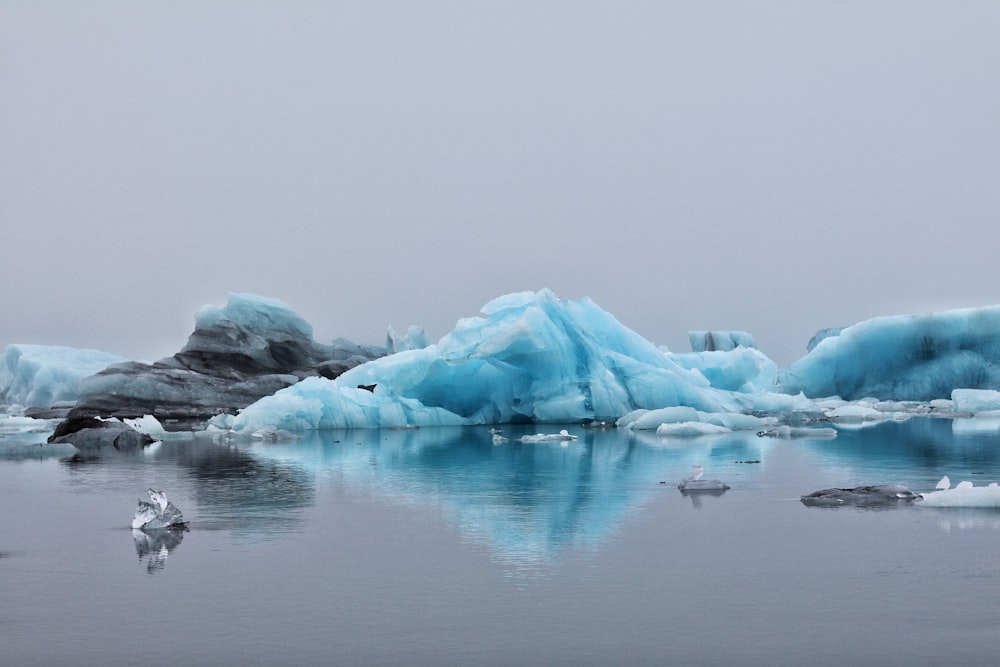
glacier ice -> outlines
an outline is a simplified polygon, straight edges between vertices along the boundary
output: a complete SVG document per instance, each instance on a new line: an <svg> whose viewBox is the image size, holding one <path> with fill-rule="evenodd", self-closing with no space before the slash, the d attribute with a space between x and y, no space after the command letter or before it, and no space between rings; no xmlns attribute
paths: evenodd
<svg viewBox="0 0 1000 667"><path fill-rule="evenodd" d="M217 425L248 433L264 428L292 430L387 426L434 426L515 423L579 423L591 420L614 421L633 410L683 406L710 413L738 413L753 409L789 412L816 409L806 398L761 391L749 393L715 387L698 368L688 367L623 325L588 298L564 302L549 290L505 295L483 306L481 317L464 318L436 344L387 356L357 367L332 380L312 377L260 400L241 411L235 418L216 420ZM724 383L746 388L746 370L737 363L740 380Z"/></svg>
<svg viewBox="0 0 1000 667"><path fill-rule="evenodd" d="M696 353L718 351L732 351L738 347L755 348L756 342L750 333L742 331L690 331L688 335L692 350Z"/></svg>
<svg viewBox="0 0 1000 667"><path fill-rule="evenodd" d="M40 408L49 408L58 403L71 403L76 401L79 395L81 380L113 364L126 361L124 357L101 351L58 346L13 344L7 346L0 360L0 405L17 405Z"/></svg>
<svg viewBox="0 0 1000 667"><path fill-rule="evenodd" d="M403 336L389 327L384 346L361 345L341 338L328 345L315 341L309 324L282 302L249 294L230 294L225 307L206 306L197 313L195 329L182 351L152 364L101 358L97 372L83 366L81 352L47 353L52 362L38 363L37 346L9 346L0 369L0 401L39 404L79 400L59 430L64 436L69 426L92 427L85 417L153 418L168 431L202 427L211 418L213 427L267 435L328 428L445 426L514 423L582 423L595 420L639 431L662 429L661 435L743 429L784 437L777 423L796 429L816 421L836 422L839 428L865 428L885 420L902 420L917 415L977 414L955 431L998 430L994 414L1000 401L1000 306L921 315L882 317L816 334L805 357L782 369L756 347L752 335L739 331L691 331L692 352L673 353L642 338L588 299L564 301L548 290L503 295L485 305L480 316L461 319L450 333L433 345L420 327L410 327ZM91 430L93 437L119 434ZM75 372L73 381L58 374Z"/></svg>
<svg viewBox="0 0 1000 667"><path fill-rule="evenodd" d="M952 391L951 396L955 412L974 414L1000 410L1000 391L989 389L973 389L959 388Z"/></svg>
<svg viewBox="0 0 1000 667"><path fill-rule="evenodd" d="M924 315L904 315L874 318L834 332L818 341L806 356L777 373L778 390L795 394L801 392L810 397L838 396L850 400L874 396L882 399L926 401L948 397L955 388L998 388L1000 383L1000 306L972 309L959 309Z"/></svg>
<svg viewBox="0 0 1000 667"><path fill-rule="evenodd" d="M78 402L58 430L58 435L75 444L79 436L72 435L71 425L91 426L84 419L95 416L137 419L149 415L170 428L193 427L220 413L231 413L304 378L318 376L335 377L351 368L387 354L386 348L358 344L339 338L330 345L315 342L311 325L281 301L250 294L229 294L226 307L205 306L196 314L194 331L180 352L151 364L136 362L117 363L82 380ZM416 348L421 342L421 330L411 328L406 337L395 337L394 344ZM91 430L88 446L94 446L108 431Z"/></svg>

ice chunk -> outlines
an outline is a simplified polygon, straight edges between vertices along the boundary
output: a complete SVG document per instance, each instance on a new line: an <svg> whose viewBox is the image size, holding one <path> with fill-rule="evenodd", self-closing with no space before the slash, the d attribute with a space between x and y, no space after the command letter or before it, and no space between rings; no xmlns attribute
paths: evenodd
<svg viewBox="0 0 1000 667"><path fill-rule="evenodd" d="M161 439L167 435L163 426L153 415L143 415L145 416L133 419L124 418L122 421L137 432L145 434L156 439Z"/></svg>
<svg viewBox="0 0 1000 667"><path fill-rule="evenodd" d="M698 371L708 380L712 387L732 391L751 393L766 391L773 391L777 372L777 365L759 350L747 347L737 347L729 351L711 351L672 355L672 359L684 368Z"/></svg>
<svg viewBox="0 0 1000 667"><path fill-rule="evenodd" d="M757 433L758 437L787 438L800 438L829 439L836 438L838 434L837 429L826 427L795 427L787 425L780 425L775 427L764 430Z"/></svg>
<svg viewBox="0 0 1000 667"><path fill-rule="evenodd" d="M989 411L1000 410L1000 391L988 389L972 389L958 388L950 392L954 408L957 412L974 414Z"/></svg>
<svg viewBox="0 0 1000 667"><path fill-rule="evenodd" d="M808 396L840 396L848 400L872 395L883 399L923 401L948 397L955 388L1000 388L1000 305L985 308L953 310L934 314L879 317L845 328L837 335L821 339L807 355L778 373L778 389L790 393L804 392Z"/></svg>
<svg viewBox="0 0 1000 667"><path fill-rule="evenodd" d="M656 430L661 424L700 421L699 412L693 408L684 406L678 406L648 410L639 410L633 411L622 417L617 422L617 427L637 430Z"/></svg>
<svg viewBox="0 0 1000 667"><path fill-rule="evenodd" d="M718 435L732 432L731 429L718 425L695 421L697 422L663 423L656 430L657 435L661 437L694 437L706 435Z"/></svg>
<svg viewBox="0 0 1000 667"><path fill-rule="evenodd" d="M901 485L872 485L849 488L830 488L817 491L801 497L801 502L808 506L832 507L843 506L891 506L910 503L920 498L908 488Z"/></svg>
<svg viewBox="0 0 1000 667"><path fill-rule="evenodd" d="M699 492L721 493L730 488L727 484L717 479L703 479L704 468L700 465L693 465L690 475L680 482L678 486L682 493Z"/></svg>
<svg viewBox="0 0 1000 667"><path fill-rule="evenodd" d="M421 327L412 324L408 329L406 335L401 336L396 333L393 327L389 326L387 330L386 341L386 348L391 353L399 352L407 350L420 349L427 347L430 343L426 331Z"/></svg>
<svg viewBox="0 0 1000 667"><path fill-rule="evenodd" d="M132 520L131 527L138 530L151 530L182 529L187 526L179 509L171 503L163 492L148 488L147 492L150 502L139 500L137 508Z"/></svg>
<svg viewBox="0 0 1000 667"><path fill-rule="evenodd" d="M520 438L520 442L529 443L557 442L578 440L578 436L570 434L564 429L557 434L543 434L527 435Z"/></svg>
<svg viewBox="0 0 1000 667"><path fill-rule="evenodd" d="M978 508L1000 508L1000 486L994 482L984 486L976 486L970 481L962 481L954 488L950 488L950 479L946 475L936 486L937 490L933 492L922 494L922 501L920 505L926 507L955 507Z"/></svg>
<svg viewBox="0 0 1000 667"><path fill-rule="evenodd" d="M688 335L692 351L696 353L718 351L731 351L738 347L755 348L756 344L752 335L743 331L690 331Z"/></svg>
<svg viewBox="0 0 1000 667"><path fill-rule="evenodd" d="M7 346L0 360L0 405L14 403L26 406L49 408L60 402L75 402L78 398L81 380L100 371L110 365L125 361L124 357L101 351L57 346L27 345L15 344Z"/></svg>

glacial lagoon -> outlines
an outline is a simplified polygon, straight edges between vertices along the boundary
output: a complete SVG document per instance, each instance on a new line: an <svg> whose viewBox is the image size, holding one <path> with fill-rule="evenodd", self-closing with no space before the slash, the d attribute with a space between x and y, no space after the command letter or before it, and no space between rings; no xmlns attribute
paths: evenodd
<svg viewBox="0 0 1000 667"><path fill-rule="evenodd" d="M998 627L1000 512L905 505L889 509L805 507L799 496L825 487L891 483L929 492L944 474L982 484L1000 479L1000 432L954 432L951 419L916 418L861 428L840 428L837 438L772 439L741 432L691 438L662 438L650 433L566 427L578 441L493 444L488 427L311 432L294 441L214 440L206 436L169 440L137 453L108 453L92 458L0 458L0 644L5 665L335 664L340 665L746 665L939 664L993 658ZM132 513L147 487L162 489L183 512L190 529L171 541L146 540L129 529ZM681 494L676 485L696 463L732 487L721 494ZM565 427L504 427L511 438Z"/></svg>

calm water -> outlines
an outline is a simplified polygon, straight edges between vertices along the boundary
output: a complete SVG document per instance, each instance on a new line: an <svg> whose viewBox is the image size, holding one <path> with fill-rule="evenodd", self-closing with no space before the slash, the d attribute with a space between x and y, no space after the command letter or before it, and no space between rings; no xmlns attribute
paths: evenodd
<svg viewBox="0 0 1000 667"><path fill-rule="evenodd" d="M738 665L934 664L995 658L1000 620L1000 512L910 507L890 510L806 508L798 496L824 487L893 482L929 491L943 474L980 483L1000 479L1000 436L953 436L950 421L922 419L843 433L834 440L777 441L746 434L671 442L613 431L583 432L575 444L491 444L487 429L318 433L290 444L216 444L207 439L169 442L140 454L88 460L0 460L0 663L14 665L334 664L341 665ZM164 490L192 524L178 544L150 545L134 538L128 522L147 485ZM722 496L684 497L674 486L695 462L733 487Z"/></svg>

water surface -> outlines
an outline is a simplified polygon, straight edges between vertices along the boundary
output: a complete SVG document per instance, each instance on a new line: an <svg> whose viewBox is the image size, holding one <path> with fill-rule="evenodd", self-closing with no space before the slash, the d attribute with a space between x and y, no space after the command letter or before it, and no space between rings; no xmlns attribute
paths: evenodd
<svg viewBox="0 0 1000 667"><path fill-rule="evenodd" d="M943 474L980 483L1000 480L1000 436L955 436L948 420L916 419L842 433L833 440L774 440L747 434L664 441L651 434L573 429L577 442L493 445L486 429L329 432L288 443L216 443L206 438L163 443L143 453L108 455L91 460L50 458L0 461L0 639L5 663L22 665L313 664L373 665L840 664L849 661L889 666L992 659L999 622L1000 569L993 554L1000 539L1000 512L909 507L885 510L807 508L799 496L826 487L894 482L929 491ZM191 523L177 543L157 544L134 539L129 523L136 502L148 486L164 490ZM675 486L695 462L733 487L721 496L683 496ZM536 431L507 428L508 437Z"/></svg>

